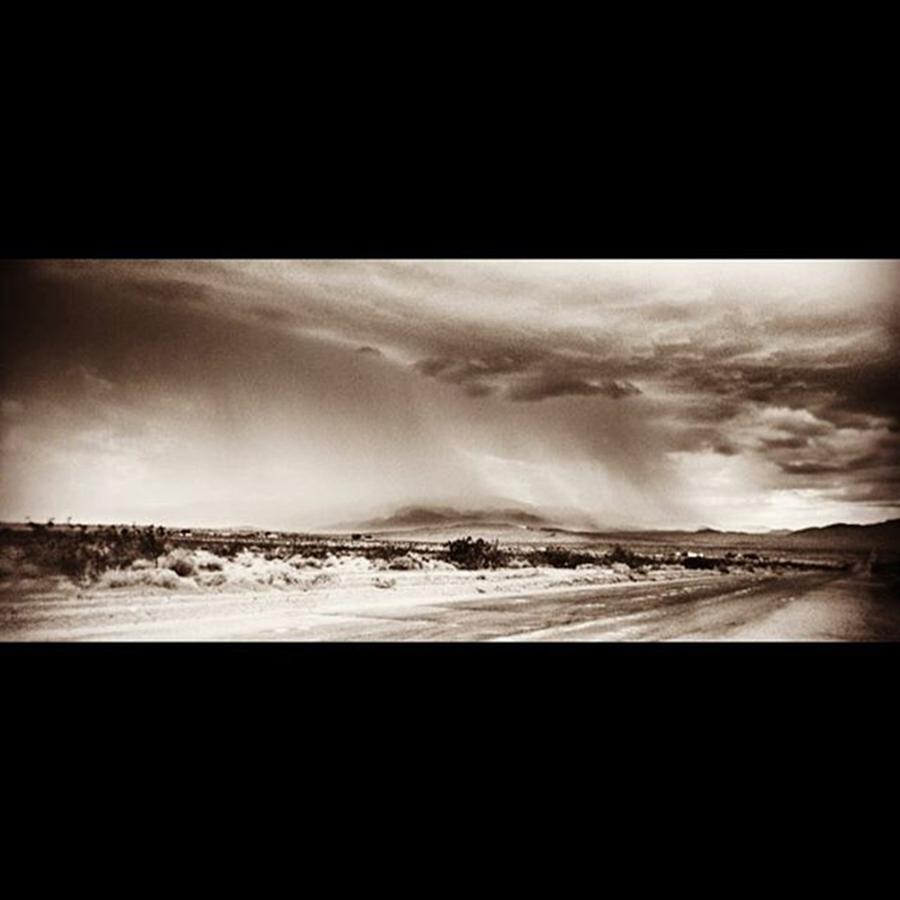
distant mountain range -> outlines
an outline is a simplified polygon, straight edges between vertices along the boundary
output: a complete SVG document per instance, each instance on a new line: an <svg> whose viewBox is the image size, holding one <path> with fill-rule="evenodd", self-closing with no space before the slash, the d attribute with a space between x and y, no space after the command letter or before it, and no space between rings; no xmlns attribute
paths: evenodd
<svg viewBox="0 0 900 900"><path fill-rule="evenodd" d="M516 507L461 510L446 506L406 506L388 515L357 522L337 525L328 531L376 533L416 532L470 530L509 530L584 538L646 538L697 539L705 543L721 539L744 537L759 539L764 542L776 541L786 546L881 546L900 547L900 518L869 525L854 525L843 523L797 530L777 529L754 533L703 528L693 531L662 529L601 529L582 514L561 510L558 515Z"/></svg>

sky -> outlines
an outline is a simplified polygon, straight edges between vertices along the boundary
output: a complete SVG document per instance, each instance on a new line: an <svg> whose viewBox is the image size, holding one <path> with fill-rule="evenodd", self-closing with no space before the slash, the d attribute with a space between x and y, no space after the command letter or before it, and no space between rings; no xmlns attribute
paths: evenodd
<svg viewBox="0 0 900 900"><path fill-rule="evenodd" d="M471 509L521 506L602 528L798 528L840 522L870 523L900 515L900 404L896 373L900 335L900 264L896 261L766 260L268 260L58 261L4 262L0 282L0 520L145 523L309 529L381 515L411 504Z"/></svg>

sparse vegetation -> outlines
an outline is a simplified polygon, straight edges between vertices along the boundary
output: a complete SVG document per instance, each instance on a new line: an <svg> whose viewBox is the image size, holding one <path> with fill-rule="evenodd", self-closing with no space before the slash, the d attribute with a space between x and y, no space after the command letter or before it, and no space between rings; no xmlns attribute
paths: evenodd
<svg viewBox="0 0 900 900"><path fill-rule="evenodd" d="M155 558L170 548L156 527L104 527L87 531L80 528L62 528L30 523L30 532L17 532L14 537L7 528L4 543L10 540L23 558L43 573L66 575L75 578L95 579L107 570L127 567L137 560Z"/></svg>
<svg viewBox="0 0 900 900"><path fill-rule="evenodd" d="M441 544L421 542L347 538L265 532L237 533L198 529L167 529L160 526L90 526L67 523L62 525L50 521L0 529L0 578L66 576L77 582L117 586L143 584L173 587L189 582L202 586L237 585L317 586L332 578L326 570L362 571L476 570L546 568L575 570L581 567L613 569L618 575L644 576L667 566L692 571L744 572L823 568L852 565L831 560L774 558L732 549L720 556L689 551L682 547L657 546L643 552L622 546L536 546L522 543L501 546L499 542L468 536ZM896 562L878 558L871 570L896 572Z"/></svg>
<svg viewBox="0 0 900 900"><path fill-rule="evenodd" d="M604 562L608 564L622 563L632 568L661 562L660 560L634 552L617 544L612 549L604 555Z"/></svg>

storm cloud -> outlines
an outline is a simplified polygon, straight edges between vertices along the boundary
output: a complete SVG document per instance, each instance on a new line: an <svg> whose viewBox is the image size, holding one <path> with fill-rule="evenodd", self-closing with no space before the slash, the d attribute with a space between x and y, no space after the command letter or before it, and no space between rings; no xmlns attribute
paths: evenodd
<svg viewBox="0 0 900 900"><path fill-rule="evenodd" d="M894 261L437 261L143 260L6 263L2 279L0 405L0 515L7 519L44 516L310 527L408 502L509 503L576 510L599 524L656 527L798 527L835 521L874 521L900 513L900 405L896 366L900 347L900 269Z"/></svg>

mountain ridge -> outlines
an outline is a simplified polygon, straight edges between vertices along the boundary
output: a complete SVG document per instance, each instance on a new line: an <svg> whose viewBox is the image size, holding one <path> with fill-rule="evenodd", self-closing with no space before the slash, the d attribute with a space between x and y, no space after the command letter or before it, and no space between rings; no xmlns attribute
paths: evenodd
<svg viewBox="0 0 900 900"><path fill-rule="evenodd" d="M474 509L462 509L441 505L407 505L387 515L334 526L331 531L391 532L421 530L429 528L515 528L546 532L560 532L568 535L601 538L606 535L705 537L709 538L733 536L764 537L802 540L823 539L867 540L874 537L900 540L900 517L869 524L850 524L842 522L800 529L770 529L766 532L754 532L706 527L694 529L655 529L599 527L582 514L554 515L517 506ZM578 517L582 522L573 522Z"/></svg>

